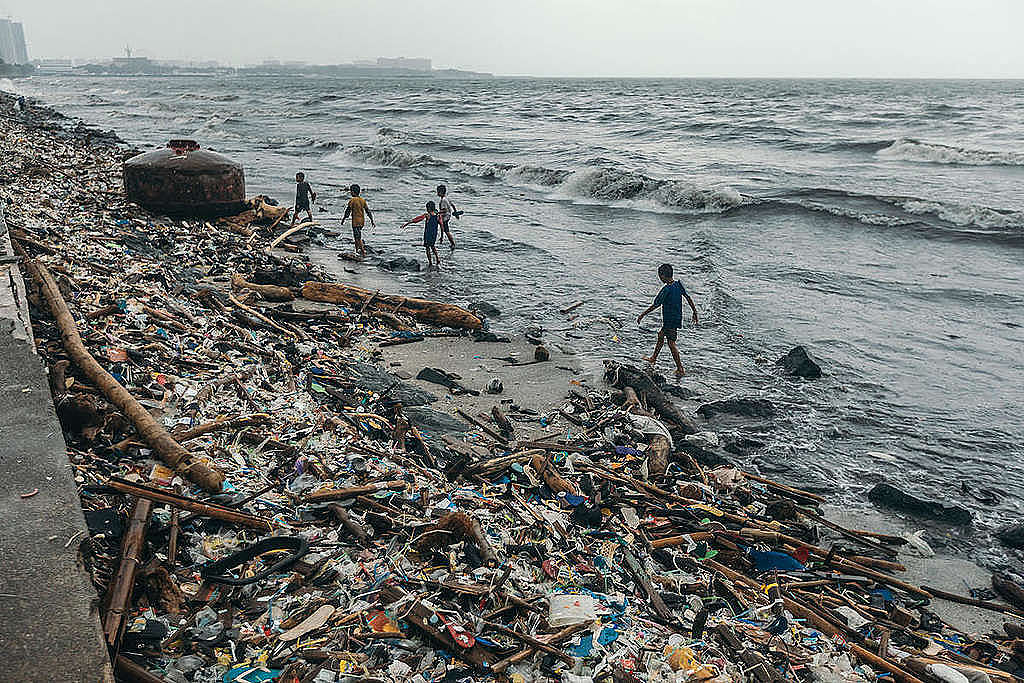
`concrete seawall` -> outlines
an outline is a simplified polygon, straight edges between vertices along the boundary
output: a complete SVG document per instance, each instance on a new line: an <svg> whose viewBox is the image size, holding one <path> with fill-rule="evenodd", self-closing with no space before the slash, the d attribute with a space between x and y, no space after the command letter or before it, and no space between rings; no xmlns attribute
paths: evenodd
<svg viewBox="0 0 1024 683"><path fill-rule="evenodd" d="M97 594L79 557L79 542L88 536L59 421L55 413L45 370L34 346L25 288L0 205L0 520L0 650L0 679L15 681L114 681L100 629Z"/></svg>

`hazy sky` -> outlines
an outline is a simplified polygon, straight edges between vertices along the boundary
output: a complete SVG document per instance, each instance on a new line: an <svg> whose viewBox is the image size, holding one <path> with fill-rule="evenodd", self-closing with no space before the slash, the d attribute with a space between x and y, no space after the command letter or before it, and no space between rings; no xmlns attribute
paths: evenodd
<svg viewBox="0 0 1024 683"><path fill-rule="evenodd" d="M24 21L31 57L91 57L121 54L126 43L145 56L161 58L204 58L239 64L274 59L335 63L380 56L426 56L442 67L451 66L505 74L625 76L751 76L1024 77L1024 0L437 0L429 3L410 0L97 0L0 0L0 12Z"/></svg>

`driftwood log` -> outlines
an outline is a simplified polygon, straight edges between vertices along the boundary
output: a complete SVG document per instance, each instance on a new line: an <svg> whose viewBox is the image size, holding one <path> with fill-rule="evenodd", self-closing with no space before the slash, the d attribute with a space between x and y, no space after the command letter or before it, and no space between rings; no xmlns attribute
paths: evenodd
<svg viewBox="0 0 1024 683"><path fill-rule="evenodd" d="M679 409L669 396L665 394L651 376L639 368L609 360L605 362L605 378L608 383L620 389L627 387L632 388L651 410L663 420L680 430L685 434L696 434L699 430L696 423Z"/></svg>
<svg viewBox="0 0 1024 683"><path fill-rule="evenodd" d="M376 293L365 289L340 284L309 281L302 287L302 296L310 300L370 308L392 314L399 306L403 315L408 315L425 324L450 327L458 329L480 329L483 323L481 319L469 311L455 305L421 299Z"/></svg>
<svg viewBox="0 0 1024 683"><path fill-rule="evenodd" d="M245 289L253 291L260 295L265 300L275 302L284 302L293 300L294 296L290 288L273 285L262 285L253 283L248 281L239 273L233 273L231 277L231 283L233 288L238 289Z"/></svg>
<svg viewBox="0 0 1024 683"><path fill-rule="evenodd" d="M224 475L198 461L177 442L168 433L132 395L99 364L86 348L80 336L74 319L55 281L46 266L37 260L26 262L27 269L39 285L42 293L60 330L64 348L72 360L95 387L130 420L140 436L168 466L205 490L218 493L222 488Z"/></svg>

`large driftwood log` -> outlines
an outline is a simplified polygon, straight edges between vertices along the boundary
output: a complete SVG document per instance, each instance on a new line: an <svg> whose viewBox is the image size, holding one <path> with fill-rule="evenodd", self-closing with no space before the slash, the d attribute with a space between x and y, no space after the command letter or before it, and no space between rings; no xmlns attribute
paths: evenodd
<svg viewBox="0 0 1024 683"><path fill-rule="evenodd" d="M681 430L685 434L696 434L699 430L695 422L683 413L647 373L633 366L605 360L605 380L617 388L631 387L644 402L662 419Z"/></svg>
<svg viewBox="0 0 1024 683"><path fill-rule="evenodd" d="M403 314L409 315L421 322L428 324L463 329L478 329L482 327L482 320L470 312L455 305L421 299L376 293L368 290L341 284L317 282L306 282L302 289L302 296L310 300L355 306L364 306L390 313L400 305Z"/></svg>
<svg viewBox="0 0 1024 683"><path fill-rule="evenodd" d="M256 292L265 300L275 302L281 302L290 301L295 298L290 288L273 285L262 285L249 282L240 273L233 273L231 277L231 283L233 288L238 289L247 289Z"/></svg>
<svg viewBox="0 0 1024 683"><path fill-rule="evenodd" d="M61 333L64 348L72 360L95 387L130 420L140 436L168 466L177 471L197 485L210 492L220 492L225 476L198 461L177 442L168 433L132 395L103 368L87 350L80 336L74 319L55 281L46 266L36 260L26 262L26 267L38 284Z"/></svg>

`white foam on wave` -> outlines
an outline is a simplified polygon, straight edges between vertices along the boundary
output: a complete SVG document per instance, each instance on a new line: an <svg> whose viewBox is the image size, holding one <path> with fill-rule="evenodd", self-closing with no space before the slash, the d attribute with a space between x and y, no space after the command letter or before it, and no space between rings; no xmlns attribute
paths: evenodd
<svg viewBox="0 0 1024 683"><path fill-rule="evenodd" d="M985 229L1024 229L1024 213L998 210L983 206L916 199L898 199L893 202L908 213L916 215L931 215L960 227L971 227Z"/></svg>
<svg viewBox="0 0 1024 683"><path fill-rule="evenodd" d="M910 139L901 139L876 152L877 157L886 159L924 163L967 165L981 166L986 165L1020 166L1024 164L1024 154L1011 151L990 151L964 148L932 143L928 143Z"/></svg>
<svg viewBox="0 0 1024 683"><path fill-rule="evenodd" d="M699 213L719 213L742 205L745 201L741 193L726 185L701 186L688 181L654 179L643 175L610 168L591 168L574 173L563 182L555 196L562 199L578 200L651 210L663 210Z"/></svg>
<svg viewBox="0 0 1024 683"><path fill-rule="evenodd" d="M411 153L387 146L357 145L333 152L325 157L326 161L354 168L385 168L389 167L404 169L427 166L438 166L444 164L428 155Z"/></svg>

